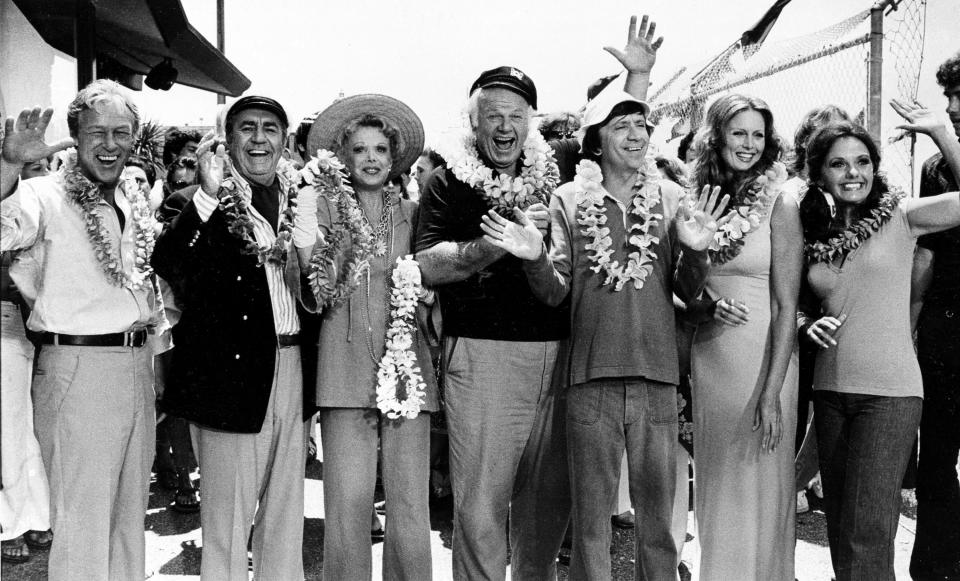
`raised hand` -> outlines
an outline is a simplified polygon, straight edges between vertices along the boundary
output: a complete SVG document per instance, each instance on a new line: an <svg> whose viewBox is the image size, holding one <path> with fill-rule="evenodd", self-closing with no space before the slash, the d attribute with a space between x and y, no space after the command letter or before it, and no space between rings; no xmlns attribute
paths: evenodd
<svg viewBox="0 0 960 581"><path fill-rule="evenodd" d="M44 140L45 131L53 115L53 108L48 108L42 111L38 106L34 108L22 110L16 119L12 117L6 117L4 125L4 134L0 142L0 154L5 162L20 166L37 161L74 145L74 140L67 138L51 145L47 144Z"/></svg>
<svg viewBox="0 0 960 581"><path fill-rule="evenodd" d="M209 196L218 198L220 187L231 164L224 145L211 131L205 135L198 146L197 152L198 160L198 181L203 191Z"/></svg>
<svg viewBox="0 0 960 581"><path fill-rule="evenodd" d="M683 246L690 250L697 251L707 250L719 226L718 222L729 201L729 195L724 195L720 200L720 187L713 187L712 192L709 185L705 185L694 208L690 210L682 203L676 215L675 224L678 240Z"/></svg>
<svg viewBox="0 0 960 581"><path fill-rule="evenodd" d="M525 260L537 260L543 251L543 236L535 223L521 210L514 208L513 213L519 223L510 221L490 209L486 215L482 216L481 228L484 233L483 239L491 244Z"/></svg>
<svg viewBox="0 0 960 581"><path fill-rule="evenodd" d="M549 229L550 220L549 211L546 205L539 202L529 206L524 210L524 214L531 220L540 232L543 237L545 238Z"/></svg>
<svg viewBox="0 0 960 581"><path fill-rule="evenodd" d="M930 135L941 130L947 133L950 129L946 124L939 116L931 110L926 108L917 101L903 101L896 99L892 99L890 103L895 112L896 112L908 122L900 125L895 128L905 131L925 134Z"/></svg>
<svg viewBox="0 0 960 581"><path fill-rule="evenodd" d="M637 16L631 16L628 31L628 36L626 45L622 51L608 45L603 49L614 56L629 73L649 73L655 64L657 51L663 43L663 36L653 39L657 23L649 21L648 15L643 15L639 31L637 31Z"/></svg>

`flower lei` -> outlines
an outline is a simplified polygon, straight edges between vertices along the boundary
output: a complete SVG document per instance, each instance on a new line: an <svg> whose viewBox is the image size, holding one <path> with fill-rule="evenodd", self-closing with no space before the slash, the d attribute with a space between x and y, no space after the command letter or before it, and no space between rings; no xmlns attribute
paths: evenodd
<svg viewBox="0 0 960 581"><path fill-rule="evenodd" d="M74 162L63 174L67 198L78 206L84 223L86 232L97 259L109 281L114 285L136 291L148 284L153 271L149 261L155 245L156 221L150 209L149 202L139 186L124 184L121 189L131 204L133 221L135 225L135 248L134 267L130 274L126 273L101 216L95 210L102 200L98 185L85 177Z"/></svg>
<svg viewBox="0 0 960 581"><path fill-rule="evenodd" d="M415 314L419 297L423 289L418 264L411 255L399 258L391 276L393 284L390 297L391 317L386 333L386 350L378 365L376 399L378 408L390 419L416 418L424 401L426 386L421 375L414 349L414 338L416 331Z"/></svg>
<svg viewBox="0 0 960 581"><path fill-rule="evenodd" d="M277 170L278 177L281 181L281 188L286 190L287 204L281 215L281 219L274 242L268 246L261 246L256 240L254 234L254 223L249 213L248 206L242 195L242 191L250 189L245 183L242 187L237 177L232 176L225 178L220 190L219 206L226 216L228 232L245 242L243 250L244 254L256 256L260 267L267 262L282 266L286 261L290 244L296 212L296 202L298 179L298 174L291 164L282 161Z"/></svg>
<svg viewBox="0 0 960 581"><path fill-rule="evenodd" d="M366 222L350 187L344 165L329 151L319 149L317 157L310 161L301 173L305 181L317 189L321 196L336 202L338 218L325 241L317 245L310 261L307 274L311 289L321 308L326 309L334 308L344 301L359 284L361 275L369 268L369 260L376 250L372 227ZM337 259L348 236L352 242L341 267L337 268Z"/></svg>
<svg viewBox="0 0 960 581"><path fill-rule="evenodd" d="M632 283L636 290L641 290L646 279L653 270L653 260L658 257L653 248L660 240L653 232L663 216L653 211L661 200L657 174L640 169L634 189L639 190L632 199L629 212L639 217L639 222L628 226L626 243L636 249L628 255L627 265L622 265L616 260L611 259L614 252L609 228L605 226L607 219L602 186L602 173L598 164L589 160L583 160L576 166L575 187L575 199L579 208L577 223L586 228L579 232L592 240L585 245L589 260L595 264L590 269L605 276L603 286L614 282L614 291L620 291L628 283Z"/></svg>
<svg viewBox="0 0 960 581"><path fill-rule="evenodd" d="M726 215L731 217L718 228L708 249L712 265L721 265L734 259L742 252L746 236L761 224L771 209L775 200L787 178L785 165L777 162L766 172L753 181L745 198L750 203L733 206ZM695 203L694 196L688 196L689 200Z"/></svg>
<svg viewBox="0 0 960 581"><path fill-rule="evenodd" d="M826 242L818 241L804 244L804 255L808 263L825 262L834 262L837 258L841 258L858 248L885 224L889 221L898 205L905 195L900 190L891 190L882 195L878 206L870 211L868 215L858 220L838 234L830 238Z"/></svg>
<svg viewBox="0 0 960 581"><path fill-rule="evenodd" d="M438 152L448 162L448 166L456 178L479 192L497 210L507 210L516 207L524 209L534 203L547 201L559 183L559 170L555 161L553 152L537 128L531 127L523 146L523 166L518 177L500 174L495 178L492 170L481 161L476 146L476 136L472 130L464 128L438 148Z"/></svg>

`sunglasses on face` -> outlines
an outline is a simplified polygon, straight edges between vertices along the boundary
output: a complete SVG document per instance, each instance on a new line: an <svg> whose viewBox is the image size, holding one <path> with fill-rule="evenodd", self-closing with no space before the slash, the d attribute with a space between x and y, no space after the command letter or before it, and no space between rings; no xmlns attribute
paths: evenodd
<svg viewBox="0 0 960 581"><path fill-rule="evenodd" d="M188 157L182 157L175 161L175 165L188 169L196 169L197 165L196 159Z"/></svg>

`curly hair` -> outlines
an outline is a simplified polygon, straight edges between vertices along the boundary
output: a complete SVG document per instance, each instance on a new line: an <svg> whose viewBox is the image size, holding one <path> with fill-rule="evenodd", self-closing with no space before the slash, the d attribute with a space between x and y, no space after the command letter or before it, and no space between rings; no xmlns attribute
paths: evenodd
<svg viewBox="0 0 960 581"><path fill-rule="evenodd" d="M804 236L806 242L825 241L845 229L843 220L832 217L829 205L819 184L822 179L825 165L834 143L843 138L854 138L863 143L869 154L874 170L874 175L871 190L864 202L857 206L854 221L880 205L881 196L890 190L884 175L877 173L881 159L879 150L867 131L861 126L847 121L829 122L807 141L807 165L809 169L808 190L800 205L800 213Z"/></svg>
<svg viewBox="0 0 960 581"><path fill-rule="evenodd" d="M119 99L132 116L132 126L133 134L136 134L140 124L140 115L139 110L129 94L116 82L108 79L96 79L78 92L67 108L67 123L70 136L76 139L79 134L79 116L84 110L93 109L98 102Z"/></svg>
<svg viewBox="0 0 960 581"><path fill-rule="evenodd" d="M183 130L175 128L169 131L165 138L163 152L163 162L166 167L168 165L178 158L181 152L188 142L193 142L199 144L201 140L200 132L193 130Z"/></svg>
<svg viewBox="0 0 960 581"><path fill-rule="evenodd" d="M803 118L794 135L794 154L793 169L797 175L805 175L807 156L807 142L816 130L831 122L840 121L852 121L848 113L840 107L828 104L809 111Z"/></svg>
<svg viewBox="0 0 960 581"><path fill-rule="evenodd" d="M342 160L349 159L346 155L349 142L354 133L364 127L380 130L388 140L390 148L391 157L395 162L399 160L402 146L399 130L383 117L371 113L367 113L347 123L336 140L335 148L337 157Z"/></svg>
<svg viewBox="0 0 960 581"><path fill-rule="evenodd" d="M690 131L681 139L678 145L677 157L682 161L685 161L688 153L693 145L695 135L695 131Z"/></svg>
<svg viewBox="0 0 960 581"><path fill-rule="evenodd" d="M960 51L949 58L940 65L937 71L936 76L937 83L945 89L953 86L960 85Z"/></svg>
<svg viewBox="0 0 960 581"><path fill-rule="evenodd" d="M124 167L137 167L143 170L150 186L152 188L156 180L156 171L152 163L144 158L137 155L130 155L124 163Z"/></svg>
<svg viewBox="0 0 960 581"><path fill-rule="evenodd" d="M734 93L723 96L712 103L707 112L705 121L695 138L697 145L697 157L691 173L691 183L697 192L705 185L720 186L723 193L731 196L732 203L740 203L740 197L750 184L767 170L779 159L781 151L780 139L775 130L773 114L765 101L757 98ZM757 111L764 119L764 148L757 163L745 172L735 172L726 165L721 156L721 152L725 146L724 129L737 114L749 110Z"/></svg>

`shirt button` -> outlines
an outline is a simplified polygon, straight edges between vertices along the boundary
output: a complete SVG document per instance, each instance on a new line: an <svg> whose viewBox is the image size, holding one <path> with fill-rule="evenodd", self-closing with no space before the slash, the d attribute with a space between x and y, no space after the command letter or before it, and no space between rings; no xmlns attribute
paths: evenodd
<svg viewBox="0 0 960 581"><path fill-rule="evenodd" d="M239 360L240 358L240 354L235 354L235 359Z"/></svg>
<svg viewBox="0 0 960 581"><path fill-rule="evenodd" d="M239 281L243 280L242 279L241 275L240 277L239 275L236 280Z"/></svg>
<svg viewBox="0 0 960 581"><path fill-rule="evenodd" d="M242 319L245 321L248 320L248 316L247 315L243 315Z"/></svg>

